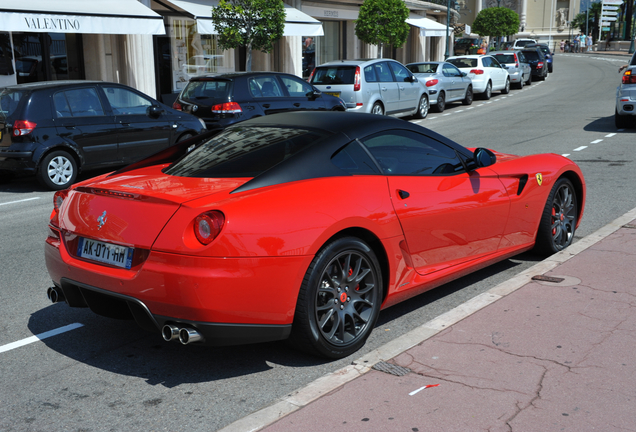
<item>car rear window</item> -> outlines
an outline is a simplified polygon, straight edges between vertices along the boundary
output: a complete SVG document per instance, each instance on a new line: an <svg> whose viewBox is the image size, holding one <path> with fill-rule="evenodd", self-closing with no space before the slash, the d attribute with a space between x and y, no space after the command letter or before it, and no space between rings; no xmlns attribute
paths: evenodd
<svg viewBox="0 0 636 432"><path fill-rule="evenodd" d="M255 177L314 144L325 136L316 132L301 129L270 127L234 127L225 131L204 143L164 170L165 174L184 177L221 178Z"/></svg>
<svg viewBox="0 0 636 432"><path fill-rule="evenodd" d="M536 61L540 59L538 52L533 50L534 51L523 51L524 55L528 60L532 61Z"/></svg>
<svg viewBox="0 0 636 432"><path fill-rule="evenodd" d="M203 99L222 99L227 100L230 95L232 85L232 81L226 80L221 80L208 79L204 80L198 80L189 82L183 92L181 97L185 99L194 99L198 100Z"/></svg>
<svg viewBox="0 0 636 432"><path fill-rule="evenodd" d="M447 62L448 62L459 68L468 68L477 67L477 59L475 58L457 58L455 59L448 59Z"/></svg>
<svg viewBox="0 0 636 432"><path fill-rule="evenodd" d="M354 84L355 76L356 66L335 66L331 67L320 67L316 68L311 81L311 84L319 85L338 84Z"/></svg>
<svg viewBox="0 0 636 432"><path fill-rule="evenodd" d="M407 65L406 67L413 73L436 73L438 66L438 64L415 64L413 65Z"/></svg>
<svg viewBox="0 0 636 432"><path fill-rule="evenodd" d="M515 55L513 54L496 54L495 57L499 62L500 63L516 63Z"/></svg>
<svg viewBox="0 0 636 432"><path fill-rule="evenodd" d="M525 46L530 44L534 44L536 42L529 40L525 41L521 40L519 40L515 42L515 46L520 47L525 47Z"/></svg>
<svg viewBox="0 0 636 432"><path fill-rule="evenodd" d="M5 119L11 119L13 115L18 107L20 100L28 94L28 92L20 90L9 90L5 89L0 92L0 118Z"/></svg>

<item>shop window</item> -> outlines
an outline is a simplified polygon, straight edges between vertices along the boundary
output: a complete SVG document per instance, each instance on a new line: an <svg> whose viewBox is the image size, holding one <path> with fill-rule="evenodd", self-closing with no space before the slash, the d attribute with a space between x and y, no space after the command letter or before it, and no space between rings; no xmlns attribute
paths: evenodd
<svg viewBox="0 0 636 432"><path fill-rule="evenodd" d="M172 90L176 92L182 90L191 77L212 73L229 72L234 70L233 65L230 65L223 51L218 45L216 36L197 33L197 23L193 20L187 19L170 18L169 32L171 44L172 81L173 83Z"/></svg>
<svg viewBox="0 0 636 432"><path fill-rule="evenodd" d="M302 51L303 55L302 63L303 77L308 79L315 66L323 64L335 60L343 59L343 44L341 34L341 26L345 22L337 21L322 21L324 36L317 36L319 37L309 36L303 37Z"/></svg>
<svg viewBox="0 0 636 432"><path fill-rule="evenodd" d="M75 34L49 33L13 33L13 50L17 84L53 80L84 79L83 57L81 57L82 47L81 35Z"/></svg>

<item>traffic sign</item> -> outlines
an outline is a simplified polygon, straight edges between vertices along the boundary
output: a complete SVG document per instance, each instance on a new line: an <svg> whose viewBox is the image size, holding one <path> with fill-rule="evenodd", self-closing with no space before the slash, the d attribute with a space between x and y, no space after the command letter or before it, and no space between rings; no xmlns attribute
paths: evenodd
<svg viewBox="0 0 636 432"><path fill-rule="evenodd" d="M614 6L604 5L602 8L602 10L603 12L608 11L617 11L619 8L619 6Z"/></svg>
<svg viewBox="0 0 636 432"><path fill-rule="evenodd" d="M617 17L608 17L604 16L606 17L602 17L602 20L607 21L617 21Z"/></svg>
<svg viewBox="0 0 636 432"><path fill-rule="evenodd" d="M602 27L602 29L600 30L605 31L610 31L610 27Z"/></svg>
<svg viewBox="0 0 636 432"><path fill-rule="evenodd" d="M623 4L623 0L603 0L603 5L619 5Z"/></svg>
<svg viewBox="0 0 636 432"><path fill-rule="evenodd" d="M614 12L604 11L602 13L602 17L609 16L617 16L618 14L618 12Z"/></svg>

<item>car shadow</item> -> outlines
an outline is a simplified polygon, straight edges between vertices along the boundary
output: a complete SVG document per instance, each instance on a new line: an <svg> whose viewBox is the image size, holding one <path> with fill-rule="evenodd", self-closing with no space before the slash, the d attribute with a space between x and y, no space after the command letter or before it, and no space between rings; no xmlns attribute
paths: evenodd
<svg viewBox="0 0 636 432"><path fill-rule="evenodd" d="M622 132L618 132L618 130L615 125L614 116L612 115L610 116L597 118L584 127L584 130L588 132L615 133L636 133L636 117L633 119L631 128L624 128Z"/></svg>
<svg viewBox="0 0 636 432"><path fill-rule="evenodd" d="M152 333L140 329L134 321L122 321L98 316L88 309L72 308L63 303L48 306L32 314L28 323L29 330L35 335L73 323L80 323L84 326L64 334L41 340L50 349L84 364L109 372L141 378L149 385L160 385L170 388L183 384L211 382L265 372L273 368L271 363L294 368L312 367L339 362L343 367L373 349L369 343L359 351L347 358L336 361L316 357L297 351L284 341L225 347L213 347L193 344L184 346L175 342L164 342L159 331ZM474 283L519 265L511 260L506 260L410 299L381 312L375 329L391 321L461 290ZM525 261L542 259L528 254L517 256Z"/></svg>

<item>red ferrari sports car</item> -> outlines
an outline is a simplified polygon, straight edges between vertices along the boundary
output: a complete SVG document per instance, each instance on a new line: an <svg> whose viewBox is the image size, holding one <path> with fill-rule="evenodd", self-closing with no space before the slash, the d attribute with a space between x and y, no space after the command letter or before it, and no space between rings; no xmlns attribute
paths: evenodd
<svg viewBox="0 0 636 432"><path fill-rule="evenodd" d="M195 137L123 169L79 183L55 194L45 251L47 268L55 285L47 290L51 301L65 301L70 307L86 307L108 317L134 319L141 327L160 332L165 340L225 345L288 339L301 350L331 358L346 357L362 347L374 326L380 310L483 267L531 249L550 254L569 246L582 216L586 190L582 171L571 160L553 153L521 157L478 148L469 150L430 130L396 118L354 113L296 113L267 116L245 121L211 137Z"/></svg>

